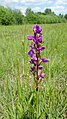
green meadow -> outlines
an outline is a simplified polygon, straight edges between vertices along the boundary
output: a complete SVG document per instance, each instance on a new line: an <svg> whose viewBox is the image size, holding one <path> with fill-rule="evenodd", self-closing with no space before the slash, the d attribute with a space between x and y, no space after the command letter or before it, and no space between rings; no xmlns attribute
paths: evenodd
<svg viewBox="0 0 67 119"><path fill-rule="evenodd" d="M29 70L30 70L29 58L28 54L27 54L29 50L29 46L31 43L32 42L27 40L27 35L33 35L32 26L34 25L17 25L15 26L0 26L0 119L37 119L36 115L37 111L36 106L36 94L34 78L32 74L31 74ZM49 63L47 63L43 64L43 71L45 74L44 82L42 83L43 87L43 89L39 89L38 94L39 99L38 100L38 119L65 119L67 118L66 111L66 101L67 103L66 96L66 85L67 87L66 78L66 73L67 65L66 61L67 61L66 55L67 51L66 52L67 44L67 23L60 23L56 24L41 24L43 31L43 43L42 45L46 47L44 51L41 52L41 56L50 59Z"/></svg>

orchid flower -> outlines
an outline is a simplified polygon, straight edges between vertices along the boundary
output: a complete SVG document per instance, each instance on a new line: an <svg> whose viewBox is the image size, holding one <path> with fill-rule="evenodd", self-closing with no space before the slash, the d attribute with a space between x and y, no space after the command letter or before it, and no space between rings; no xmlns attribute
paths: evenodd
<svg viewBox="0 0 67 119"><path fill-rule="evenodd" d="M27 39L32 41L29 52L28 53L29 57L30 55L31 60L28 61L32 64L34 65L30 67L32 68L30 70L33 74L35 78L36 86L36 91L38 91L38 87L39 88L43 87L39 85L39 82L41 82L41 79L44 78L44 73L42 72L43 66L41 66L41 63L44 62L44 63L49 62L49 60L45 58L41 58L40 52L44 50L46 48L43 46L41 46L42 42L42 28L38 25L34 25L33 28L34 35L32 36L27 36Z"/></svg>

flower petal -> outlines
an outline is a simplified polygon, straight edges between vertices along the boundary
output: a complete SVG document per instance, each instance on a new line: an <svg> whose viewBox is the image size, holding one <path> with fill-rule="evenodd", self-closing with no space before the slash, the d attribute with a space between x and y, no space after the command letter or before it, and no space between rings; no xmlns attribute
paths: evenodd
<svg viewBox="0 0 67 119"><path fill-rule="evenodd" d="M45 49L45 47L43 46L38 49L41 50L41 51Z"/></svg>
<svg viewBox="0 0 67 119"><path fill-rule="evenodd" d="M43 78L44 78L44 73L40 73L40 77Z"/></svg>
<svg viewBox="0 0 67 119"><path fill-rule="evenodd" d="M31 45L30 44L30 49L35 49L35 47Z"/></svg>
<svg viewBox="0 0 67 119"><path fill-rule="evenodd" d="M34 37L32 36L27 36L28 41L29 40L33 40Z"/></svg>
<svg viewBox="0 0 67 119"><path fill-rule="evenodd" d="M32 59L28 61L32 64L34 64L34 60Z"/></svg>
<svg viewBox="0 0 67 119"><path fill-rule="evenodd" d="M37 69L42 70L43 66L42 67L41 65L37 67L39 68Z"/></svg>
<svg viewBox="0 0 67 119"><path fill-rule="evenodd" d="M35 67L31 67L30 72L33 72L35 69Z"/></svg>
<svg viewBox="0 0 67 119"><path fill-rule="evenodd" d="M43 58L41 58L42 62L49 62L49 59Z"/></svg>
<svg viewBox="0 0 67 119"><path fill-rule="evenodd" d="M34 54L34 51L31 49L28 53L28 54L31 58Z"/></svg>
<svg viewBox="0 0 67 119"><path fill-rule="evenodd" d="M37 58L36 55L34 55L32 56L33 60L35 60L36 62Z"/></svg>
<svg viewBox="0 0 67 119"><path fill-rule="evenodd" d="M34 33L40 33L42 30L42 28L38 25L37 24L33 26L33 29Z"/></svg>
<svg viewBox="0 0 67 119"><path fill-rule="evenodd" d="M36 29L38 33L42 31L42 28L38 25L36 25Z"/></svg>
<svg viewBox="0 0 67 119"><path fill-rule="evenodd" d="M38 41L39 42L41 43L42 41L42 37L41 35L38 39L37 37Z"/></svg>

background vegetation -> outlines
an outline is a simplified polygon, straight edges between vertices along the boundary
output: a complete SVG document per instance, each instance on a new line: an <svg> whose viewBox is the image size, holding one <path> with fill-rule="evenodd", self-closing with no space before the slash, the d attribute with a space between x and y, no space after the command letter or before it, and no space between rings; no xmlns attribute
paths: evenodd
<svg viewBox="0 0 67 119"><path fill-rule="evenodd" d="M0 6L0 25L14 25L12 24L16 25L21 24L27 24L25 23L30 24L35 24L36 23L41 24L50 23L48 24L53 23L60 23L67 22L67 14L64 15L60 14L57 16L53 11L52 13L51 9L47 9L43 12L44 13L40 12L35 13L29 8L26 9L26 13L24 17L24 14L23 16L20 10L11 10L10 8L6 8L2 6Z"/></svg>
<svg viewBox="0 0 67 119"><path fill-rule="evenodd" d="M29 71L30 65L28 62L29 58L27 54L27 53L29 49L30 41L27 40L27 35L32 35L33 33L31 27L32 29L32 25L17 25L15 26L0 26L0 119L36 119L36 98L35 85L32 74L31 75ZM43 29L43 44L46 48L42 53L42 57L46 57L50 59L50 62L45 64L43 64L44 69L42 70L45 72L45 76L43 84L44 88L39 90L39 115L38 113L39 119L65 119L67 118L66 111L66 71L67 66L66 59L66 53L67 44L66 46L67 34L67 23L63 23L61 24L41 25Z"/></svg>

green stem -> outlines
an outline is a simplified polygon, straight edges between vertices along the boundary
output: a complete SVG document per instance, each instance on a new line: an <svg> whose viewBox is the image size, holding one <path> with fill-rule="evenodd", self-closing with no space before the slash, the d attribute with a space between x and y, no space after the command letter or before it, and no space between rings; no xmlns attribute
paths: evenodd
<svg viewBox="0 0 67 119"><path fill-rule="evenodd" d="M39 78L38 73L38 53L36 51L37 62L37 66L36 69L37 67L36 78L36 91L38 91L38 82Z"/></svg>
<svg viewBox="0 0 67 119"><path fill-rule="evenodd" d="M38 91L36 91L36 119L38 119Z"/></svg>

